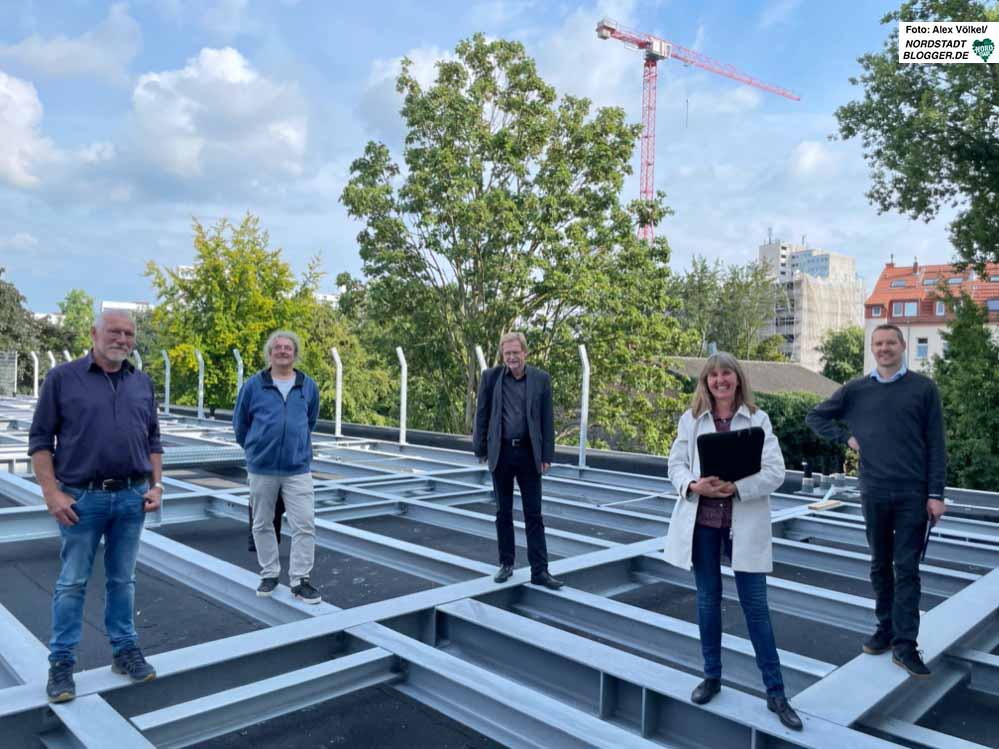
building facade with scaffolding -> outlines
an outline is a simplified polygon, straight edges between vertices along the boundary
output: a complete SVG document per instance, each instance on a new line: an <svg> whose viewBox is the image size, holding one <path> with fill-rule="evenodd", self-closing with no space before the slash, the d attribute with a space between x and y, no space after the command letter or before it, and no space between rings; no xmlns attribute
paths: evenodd
<svg viewBox="0 0 999 749"><path fill-rule="evenodd" d="M821 354L818 349L826 333L854 325L863 326L864 292L863 279L857 275L855 258L841 254L771 239L759 247L758 260L767 267L780 290L772 323L764 330L764 337L779 335L785 339L780 351L791 360L817 372L822 369Z"/></svg>

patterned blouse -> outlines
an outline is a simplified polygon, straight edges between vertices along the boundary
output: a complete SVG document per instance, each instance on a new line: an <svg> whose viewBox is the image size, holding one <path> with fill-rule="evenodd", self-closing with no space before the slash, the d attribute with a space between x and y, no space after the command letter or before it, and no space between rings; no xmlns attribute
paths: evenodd
<svg viewBox="0 0 999 749"><path fill-rule="evenodd" d="M730 528L732 523L732 497L718 498L713 498L701 496L699 500L696 521L698 525L716 528ZM713 415L716 432L729 432L731 428L731 417L723 418Z"/></svg>

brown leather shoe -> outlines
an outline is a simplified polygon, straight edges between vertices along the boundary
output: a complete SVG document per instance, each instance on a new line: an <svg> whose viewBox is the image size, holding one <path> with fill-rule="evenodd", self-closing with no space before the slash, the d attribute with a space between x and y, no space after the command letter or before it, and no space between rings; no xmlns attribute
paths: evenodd
<svg viewBox="0 0 999 749"><path fill-rule="evenodd" d="M695 704L701 705L706 704L712 700L720 691L721 687L721 683L720 679L710 678L705 678L691 693L691 701Z"/></svg>
<svg viewBox="0 0 999 749"><path fill-rule="evenodd" d="M531 581L532 584L539 585L553 590L557 590L564 586L564 582L555 578L548 572L546 571L537 576L532 576Z"/></svg>

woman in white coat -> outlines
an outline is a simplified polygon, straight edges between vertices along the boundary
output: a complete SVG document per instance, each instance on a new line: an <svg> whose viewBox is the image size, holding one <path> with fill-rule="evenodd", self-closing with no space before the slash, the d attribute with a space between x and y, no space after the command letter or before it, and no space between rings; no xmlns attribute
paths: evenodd
<svg viewBox="0 0 999 749"><path fill-rule="evenodd" d="M699 377L690 408L682 415L669 457L669 477L679 496L672 514L665 546L665 561L688 570L693 566L697 590L697 610L705 677L690 696L694 704L707 704L721 689L721 603L722 593L721 556L724 551L731 564L741 605L767 693L767 705L787 727L800 731L803 724L786 699L768 606L766 574L772 571L771 527L769 494L781 486L785 471L783 457L768 416L755 405L750 386L739 362L731 354L720 352L709 357ZM743 429L760 426L765 432L761 472L732 483L700 474L697 437L705 433Z"/></svg>

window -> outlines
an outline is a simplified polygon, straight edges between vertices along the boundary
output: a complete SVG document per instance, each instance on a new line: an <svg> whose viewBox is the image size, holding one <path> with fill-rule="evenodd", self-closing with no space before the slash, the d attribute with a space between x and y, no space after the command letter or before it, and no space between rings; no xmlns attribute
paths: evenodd
<svg viewBox="0 0 999 749"><path fill-rule="evenodd" d="M999 275L991 275L989 278L989 282L995 283L999 283Z"/></svg>
<svg viewBox="0 0 999 749"><path fill-rule="evenodd" d="M924 278L922 282L924 286L932 286L936 284L938 280L937 278Z"/></svg>
<svg viewBox="0 0 999 749"><path fill-rule="evenodd" d="M908 301L904 302L892 302L892 317L914 317L918 315L918 303L914 301Z"/></svg>
<svg viewBox="0 0 999 749"><path fill-rule="evenodd" d="M963 277L951 277L953 278L948 278L947 283L950 285L959 285L964 281Z"/></svg>
<svg viewBox="0 0 999 749"><path fill-rule="evenodd" d="M945 302L941 301L937 301L935 307L935 311L937 316L942 316L946 314L946 306Z"/></svg>
<svg viewBox="0 0 999 749"><path fill-rule="evenodd" d="M871 317L881 317L883 308L879 305L875 305L871 307Z"/></svg>
<svg viewBox="0 0 999 749"><path fill-rule="evenodd" d="M912 317L917 316L918 312L918 302L905 302L905 310L904 315L907 317Z"/></svg>
<svg viewBox="0 0 999 749"><path fill-rule="evenodd" d="M928 338L917 338L917 346L916 355L917 359L924 360L928 358Z"/></svg>
<svg viewBox="0 0 999 749"><path fill-rule="evenodd" d="M988 312L999 312L999 299L990 299L986 301L986 308Z"/></svg>
<svg viewBox="0 0 999 749"><path fill-rule="evenodd" d="M892 281L890 285L891 288L902 288L906 286L906 281L903 279L898 279Z"/></svg>
<svg viewBox="0 0 999 749"><path fill-rule="evenodd" d="M900 302L893 302L892 307L892 317L899 317L903 316L904 303Z"/></svg>

